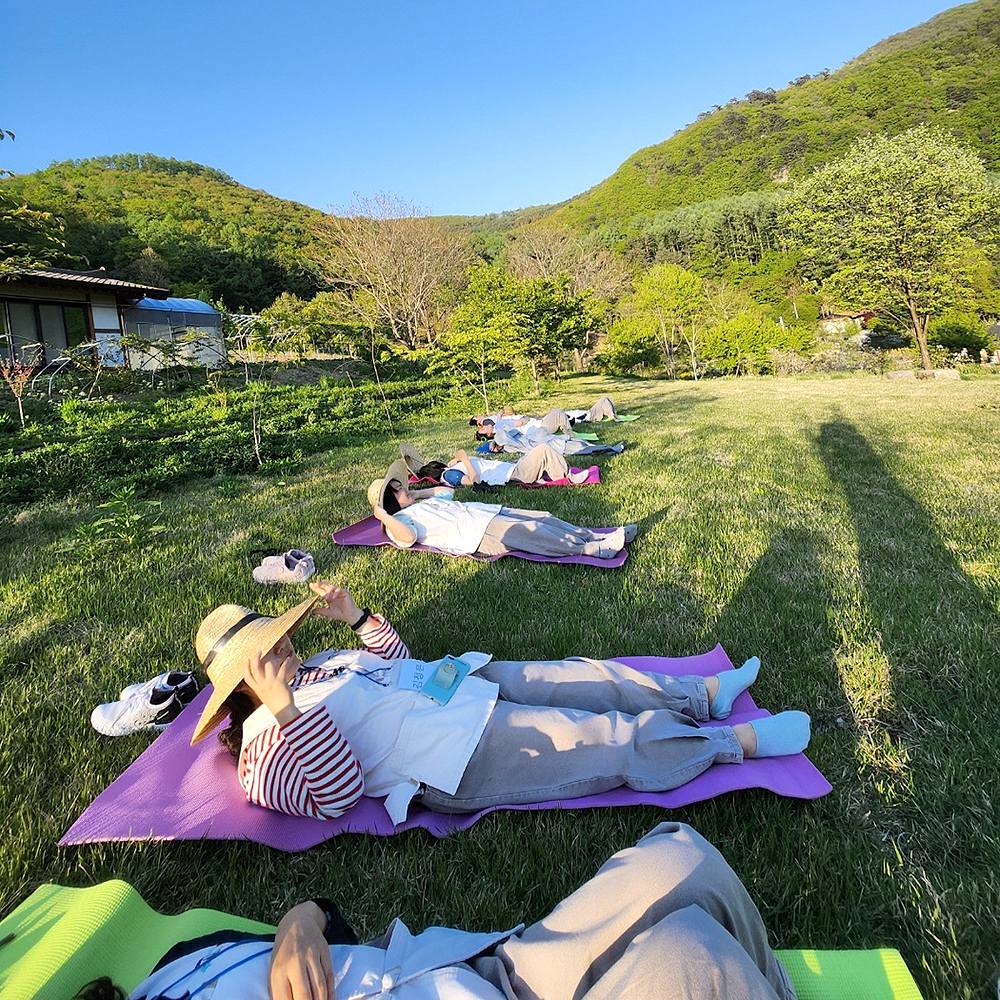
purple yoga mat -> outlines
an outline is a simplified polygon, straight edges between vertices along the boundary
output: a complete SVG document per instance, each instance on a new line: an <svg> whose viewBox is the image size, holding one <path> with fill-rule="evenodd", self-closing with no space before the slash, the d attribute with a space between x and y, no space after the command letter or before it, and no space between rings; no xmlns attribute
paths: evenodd
<svg viewBox="0 0 1000 1000"><path fill-rule="evenodd" d="M476 553L467 557L479 561L493 561L507 556L531 561L568 564L588 565L606 569L620 567L627 558L627 550L623 548L613 558L603 559L587 556L570 556L556 557L516 551L492 556L487 556ZM332 533L332 538L340 546L379 546L386 545L394 548L376 517L372 516ZM407 551L435 552L440 554L449 555L438 549L418 543L410 547ZM615 528L593 528L595 533L611 533Z"/></svg>
<svg viewBox="0 0 1000 1000"><path fill-rule="evenodd" d="M188 742L209 692L204 690L153 744L86 809L59 842L61 846L91 842L131 840L247 839L287 851L302 850L344 832L386 835L420 826L438 837L466 828L491 809L460 816L438 814L414 803L405 822L394 828L380 800L366 798L337 820L318 820L286 816L247 803L236 778L234 762L213 737L192 748ZM803 754L786 757L746 761L743 765L716 764L688 783L671 791L641 793L624 788L583 798L526 805L496 807L522 810L651 804L673 809L739 789L760 787L791 798L814 799L831 791L831 785ZM721 645L707 653L683 658L648 656L619 657L620 661L645 671L706 676L733 667ZM728 725L769 715L756 706L748 692L737 697Z"/></svg>

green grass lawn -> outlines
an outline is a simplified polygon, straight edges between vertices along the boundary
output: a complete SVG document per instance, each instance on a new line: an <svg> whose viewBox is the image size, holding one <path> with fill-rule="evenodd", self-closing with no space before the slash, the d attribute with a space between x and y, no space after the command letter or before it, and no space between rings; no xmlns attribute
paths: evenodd
<svg viewBox="0 0 1000 1000"><path fill-rule="evenodd" d="M888 382L873 378L716 380L694 384L578 377L534 408L588 404L603 391L642 420L601 428L602 440L625 439L624 455L600 458L603 487L504 493L508 505L547 508L568 520L599 525L638 521L641 534L618 572L507 559L491 564L383 549L336 548L329 532L366 515L365 488L396 454L393 440L316 455L284 479L227 476L160 496L163 532L136 544L81 545L75 527L98 516L92 508L62 501L2 510L0 551L0 911L6 912L45 880L80 886L117 875L133 883L152 905L170 912L201 904L273 921L288 904L310 895L334 895L362 936L376 934L398 913L414 928L438 921L485 929L538 918L609 856L666 817L654 808L488 816L466 832L439 842L419 831L384 840L348 835L294 856L243 843L114 844L57 850L55 842L91 799L150 742L146 735L109 740L90 730L89 711L127 684L169 668L193 669L192 635L202 614L232 600L273 613L291 606L300 594L255 585L247 550L264 546L312 550L321 576L349 586L360 603L387 612L416 655L432 658L473 647L504 657L698 653L720 641L735 662L757 653L765 665L753 694L762 707L810 710L815 732L809 755L835 786L831 795L809 804L751 790L671 813L696 827L722 850L756 899L778 947L856 948L898 946L928 1000L994 996L1000 948L1000 750L996 734L1000 712L1000 560L1000 381ZM471 429L457 417L431 417L399 429L431 454L471 444ZM351 641L345 629L314 621L301 630L297 646L309 652Z"/></svg>

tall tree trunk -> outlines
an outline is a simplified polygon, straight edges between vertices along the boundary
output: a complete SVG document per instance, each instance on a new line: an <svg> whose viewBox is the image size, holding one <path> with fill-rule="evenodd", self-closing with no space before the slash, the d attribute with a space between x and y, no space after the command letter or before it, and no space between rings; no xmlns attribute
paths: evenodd
<svg viewBox="0 0 1000 1000"><path fill-rule="evenodd" d="M929 320L929 314L921 319L916 304L912 297L909 287L906 287L907 304L914 330L915 335L917 339L922 366L925 371L933 371L933 365L930 357L927 339L927 331Z"/></svg>
<svg viewBox="0 0 1000 1000"><path fill-rule="evenodd" d="M537 371L537 362L535 358L531 358L531 370L536 396L540 395L539 385Z"/></svg>

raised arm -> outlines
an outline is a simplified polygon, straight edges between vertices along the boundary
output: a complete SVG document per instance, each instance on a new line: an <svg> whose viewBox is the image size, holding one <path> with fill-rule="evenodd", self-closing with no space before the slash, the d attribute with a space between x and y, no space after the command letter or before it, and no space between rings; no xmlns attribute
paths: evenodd
<svg viewBox="0 0 1000 1000"><path fill-rule="evenodd" d="M410 656L409 650L394 628L385 617L372 613L367 609L361 610L346 589L323 581L311 583L310 588L322 599L313 610L314 614L346 623L354 630L367 650L385 659L405 658Z"/></svg>
<svg viewBox="0 0 1000 1000"><path fill-rule="evenodd" d="M470 461L466 451L463 448L454 453L454 459L464 467L464 479L468 480L467 485L472 485L481 480L477 471Z"/></svg>
<svg viewBox="0 0 1000 1000"><path fill-rule="evenodd" d="M402 547L409 547L416 543L417 537L413 528L386 512L381 506L376 504L373 508L373 514L381 523L392 541Z"/></svg>

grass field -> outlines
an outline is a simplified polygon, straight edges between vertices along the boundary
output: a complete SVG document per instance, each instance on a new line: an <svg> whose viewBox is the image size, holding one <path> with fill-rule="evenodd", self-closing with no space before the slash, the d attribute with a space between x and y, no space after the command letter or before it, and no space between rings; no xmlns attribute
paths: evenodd
<svg viewBox="0 0 1000 1000"><path fill-rule="evenodd" d="M127 879L155 906L169 912L200 904L272 921L291 902L318 893L337 897L362 936L378 933L397 912L414 928L439 921L483 929L536 919L608 857L665 817L655 808L488 816L467 832L438 842L419 831L383 840L347 835L295 856L237 842L54 847L84 806L149 743L146 735L108 740L89 729L88 712L126 684L169 668L193 669L191 636L203 613L229 600L273 613L291 606L298 593L261 588L250 579L249 548L298 546L313 551L321 575L350 587L360 603L387 612L414 652L427 659L473 647L507 658L702 652L720 641L736 663L756 652L765 664L753 694L762 707L810 710L815 728L809 755L835 786L831 795L810 804L747 791L676 812L718 845L751 890L779 947L899 947L928 1000L995 996L1000 948L1000 747L1000 624L1000 381L888 383L874 378L721 380L694 384L578 377L540 406L586 404L604 391L642 420L601 428L602 439L625 438L625 454L601 459L603 487L505 493L507 504L548 508L568 520L591 524L640 523L629 561L617 572L505 559L493 564L386 550L336 548L329 532L366 515L365 487L396 453L392 440L315 456L284 480L226 477L160 496L163 532L131 545L82 545L75 526L96 516L92 509L61 501L3 511L0 533L0 911L5 912L45 880L80 885L115 876ZM400 430L431 454L471 443L471 429L453 416ZM298 633L300 650L350 642L344 630L315 621Z"/></svg>

